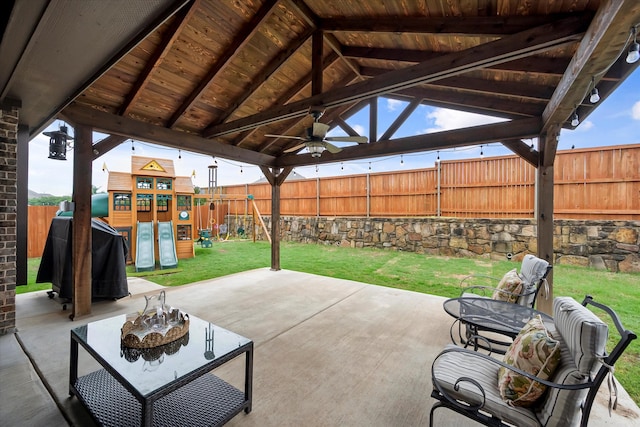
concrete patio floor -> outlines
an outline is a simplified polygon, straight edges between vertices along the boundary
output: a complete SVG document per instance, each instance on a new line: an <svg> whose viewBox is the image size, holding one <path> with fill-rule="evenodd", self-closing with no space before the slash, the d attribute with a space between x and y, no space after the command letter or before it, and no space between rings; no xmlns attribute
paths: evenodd
<svg viewBox="0 0 640 427"><path fill-rule="evenodd" d="M68 396L69 330L88 322L139 310L144 307L144 295L166 289L167 303L249 338L255 342L253 394L253 412L239 414L226 425L233 426L428 426L431 404L430 366L434 358L450 340L448 333L452 319L441 309L444 298L350 281L283 270L259 269L175 288L163 288L140 279L130 279L131 298L93 303L91 315L71 322L59 303L48 298L45 291L17 296L17 334L0 336L0 421L3 426L93 426L91 418L77 400ZM608 393L604 385L591 415L590 426L640 426L640 410L621 388L618 409L610 419L606 408ZM233 384L242 385L244 358L239 358L217 369L216 374ZM470 421L447 410L436 411L436 426L471 425ZM98 365L81 348L79 374L97 369Z"/></svg>

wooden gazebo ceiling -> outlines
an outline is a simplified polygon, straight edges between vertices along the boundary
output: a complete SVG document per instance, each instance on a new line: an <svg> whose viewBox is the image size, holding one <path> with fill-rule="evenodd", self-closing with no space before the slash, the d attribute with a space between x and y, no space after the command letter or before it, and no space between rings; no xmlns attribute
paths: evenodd
<svg viewBox="0 0 640 427"><path fill-rule="evenodd" d="M127 139L133 138L268 167L282 167L429 150L487 142L500 141L532 163L539 164L538 154L520 140L572 126L567 122L575 109L582 120L596 107L587 101L593 78L603 100L639 65L624 62L631 27L640 22L640 4L637 0L613 1L595 0L523 2L519 0L473 1L400 0L394 1L330 0L276 0L250 1L195 0L188 2L156 29L149 28L145 37L94 81L90 82L58 116L72 123L89 125L112 136L94 145L95 158ZM323 153L318 160L307 154L283 153L297 141L264 136L269 133L302 136L312 121L308 109L317 106L326 109L321 121L355 134L344 120L367 104L372 114L369 134L373 139L367 144L346 148L338 154ZM393 133L420 103L505 118L510 122L393 140ZM391 129L377 129L375 98L382 95L408 101L408 107ZM542 150L547 161L554 157L557 142L548 140Z"/></svg>

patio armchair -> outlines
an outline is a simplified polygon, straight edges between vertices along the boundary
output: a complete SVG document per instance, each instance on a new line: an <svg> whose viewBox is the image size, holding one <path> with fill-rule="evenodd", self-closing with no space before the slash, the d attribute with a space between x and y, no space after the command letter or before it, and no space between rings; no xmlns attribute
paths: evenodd
<svg viewBox="0 0 640 427"><path fill-rule="evenodd" d="M612 309L595 301L588 295L581 304L569 297L555 298L553 305L553 323L543 322L534 330L534 322L529 322L523 329L505 356L504 360L499 360L488 355L450 345L437 356L432 366L432 377L433 389L431 395L435 400L430 413L430 425L433 425L435 409L447 408L485 425L496 426L516 425L525 427L532 426L567 426L576 425L587 426L591 409L598 390L605 379L609 382L610 392L609 409L615 409L617 393L613 376L614 365L636 335L623 327L620 319ZM604 311L609 315L620 337L609 354L606 350L609 327L586 307L591 306Z"/></svg>
<svg viewBox="0 0 640 427"><path fill-rule="evenodd" d="M531 254L524 255L521 265L519 274L515 269L508 272L501 278L497 278L485 275L471 275L467 276L461 280L460 285L462 289L461 296L467 296L478 297L480 296L503 300L516 303L533 308L541 288L546 285L546 278L552 267L548 262Z"/></svg>

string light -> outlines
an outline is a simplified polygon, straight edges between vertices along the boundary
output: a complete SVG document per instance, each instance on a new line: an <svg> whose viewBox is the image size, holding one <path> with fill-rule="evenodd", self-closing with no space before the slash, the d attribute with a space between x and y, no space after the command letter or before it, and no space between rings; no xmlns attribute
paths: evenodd
<svg viewBox="0 0 640 427"><path fill-rule="evenodd" d="M179 160L182 159L181 152L180 148L179 150L179 154L178 158Z"/></svg>
<svg viewBox="0 0 640 427"><path fill-rule="evenodd" d="M135 149L134 142L135 141L131 140L131 151L134 152L135 152Z"/></svg>
<svg viewBox="0 0 640 427"><path fill-rule="evenodd" d="M439 151L437 151L437 154L436 163L439 163L440 161Z"/></svg>
<svg viewBox="0 0 640 427"><path fill-rule="evenodd" d="M319 169L318 165L316 165L315 168L315 172L318 173Z"/></svg>
<svg viewBox="0 0 640 427"><path fill-rule="evenodd" d="M240 174L243 174L243 167L244 166L240 165Z"/></svg>
<svg viewBox="0 0 640 427"><path fill-rule="evenodd" d="M341 162L341 170L344 170L343 162Z"/></svg>
<svg viewBox="0 0 640 427"><path fill-rule="evenodd" d="M481 145L480 148L480 158L483 158L484 156L483 149L483 145Z"/></svg>
<svg viewBox="0 0 640 427"><path fill-rule="evenodd" d="M573 127L577 127L580 123L578 113L577 115L577 110L574 110L574 112L572 116L571 124Z"/></svg>
<svg viewBox="0 0 640 427"><path fill-rule="evenodd" d="M592 104L596 104L600 99L599 93L598 90L595 85L595 79L596 78L592 77L592 83L593 87L591 91L590 100L590 101Z"/></svg>
<svg viewBox="0 0 640 427"><path fill-rule="evenodd" d="M626 58L626 62L630 64L637 62L640 58L640 46L637 41L637 29L635 26L631 28L631 37L633 37L633 43L631 43L629 49L628 54Z"/></svg>
<svg viewBox="0 0 640 427"><path fill-rule="evenodd" d="M404 164L403 157L403 155L401 155L400 158L400 164Z"/></svg>
<svg viewBox="0 0 640 427"><path fill-rule="evenodd" d="M371 170L372 170L371 163L370 161L369 164L368 169Z"/></svg>

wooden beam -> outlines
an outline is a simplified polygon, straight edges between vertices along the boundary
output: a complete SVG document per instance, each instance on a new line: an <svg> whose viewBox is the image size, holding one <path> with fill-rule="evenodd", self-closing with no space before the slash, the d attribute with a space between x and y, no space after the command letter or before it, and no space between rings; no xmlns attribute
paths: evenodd
<svg viewBox="0 0 640 427"><path fill-rule="evenodd" d="M554 170L553 163L543 164L544 152L539 158L540 162L537 167L536 172L536 208L537 230L537 256L548 261L552 265L555 263L553 242L554 230L553 216L554 206ZM540 295L537 299L537 309L549 314L552 313L553 293L553 269L547 277L548 287L548 292L542 291ZM559 131L557 128L554 132L541 134L539 138L540 147L544 147L554 144L549 144L547 140L556 141L559 135Z"/></svg>
<svg viewBox="0 0 640 427"><path fill-rule="evenodd" d="M539 152L526 144L526 143L519 139L513 139L511 140L506 140L500 141L504 146L512 151L533 166L537 168L540 163L540 159Z"/></svg>
<svg viewBox="0 0 640 427"><path fill-rule="evenodd" d="M399 128L409 117L413 113L417 107L421 105L421 99L417 98L409 103L398 116L395 121L391 124L385 132L380 138L380 140L389 140L393 135Z"/></svg>
<svg viewBox="0 0 640 427"><path fill-rule="evenodd" d="M324 70L322 64L324 39L322 30L315 30L312 37L312 68L311 72L312 76L311 83L311 91L312 95L317 95L323 93L323 74Z"/></svg>
<svg viewBox="0 0 640 427"><path fill-rule="evenodd" d="M375 142L379 139L377 137L378 129L378 97L373 97L369 99L369 143Z"/></svg>
<svg viewBox="0 0 640 427"><path fill-rule="evenodd" d="M568 119L587 91L592 77L604 74L620 53L628 38L629 29L640 20L640 3L636 0L609 0L602 3L580 43L567 69L542 115L543 121L543 132L547 132L553 127L561 125Z"/></svg>
<svg viewBox="0 0 640 427"><path fill-rule="evenodd" d="M543 102L535 102L525 103L510 99L469 92L454 92L448 89L440 88L433 86L428 87L422 86L414 87L393 93L405 95L411 98L421 98L425 104L465 111L479 113L491 116L510 118L537 117L541 115L545 105Z"/></svg>
<svg viewBox="0 0 640 427"><path fill-rule="evenodd" d="M119 145L128 139L126 136L116 135L111 135L93 144L92 152L92 160L95 160L101 156Z"/></svg>
<svg viewBox="0 0 640 427"><path fill-rule="evenodd" d="M271 224L271 270L276 271L280 270L280 239L280 191L281 185L289 174L293 169L291 166L283 169L277 168L270 169L266 167L261 166L261 170L271 185L272 191L272 198L271 203L272 207Z"/></svg>
<svg viewBox="0 0 640 427"><path fill-rule="evenodd" d="M276 164L281 167L292 166L297 167L318 164L330 163L360 159L419 152L432 151L464 146L521 138L530 138L538 135L541 124L540 118L526 118L512 121L439 132L365 144L345 148L336 154L332 154L325 151L320 158L312 158L310 154L296 155L287 155L278 158Z"/></svg>
<svg viewBox="0 0 640 427"><path fill-rule="evenodd" d="M217 156L246 163L260 165L272 165L275 158L266 154L260 153L207 139L189 133L173 130L124 117L118 116L76 104L72 104L61 113L61 117L69 122L77 124L92 125L98 131L106 133L149 142L174 148L212 156Z"/></svg>
<svg viewBox="0 0 640 427"><path fill-rule="evenodd" d="M516 82L485 79L462 75L464 76L453 77L440 80L421 86L425 88L448 89L453 89L457 91L465 91L504 96L513 96L521 98L528 98L538 101L548 101L553 94L555 87L535 84L529 84L525 85ZM369 77L375 77L394 70L390 69L369 67L361 67L362 75Z"/></svg>
<svg viewBox="0 0 640 427"><path fill-rule="evenodd" d="M73 201L74 205L72 229L72 293L73 307L71 316L72 320L91 313L92 291L92 235L91 212L91 180L92 166L92 128L83 124L75 127L75 138L73 168Z"/></svg>
<svg viewBox="0 0 640 427"><path fill-rule="evenodd" d="M251 36L257 32L261 23L265 21L279 2L278 0L266 0L252 17L233 38L231 43L224 52L215 62L204 77L199 82L195 89L190 93L180 107L174 113L167 123L167 128L172 128L180 118L184 112L188 110L208 87L215 76L222 70L223 70L251 39Z"/></svg>
<svg viewBox="0 0 640 427"><path fill-rule="evenodd" d="M206 138L224 135L260 126L271 122L304 115L310 106L317 105L332 107L386 93L466 73L472 70L479 69L546 51L575 38L577 34L584 30L586 23L578 18L575 17L545 25L462 51L443 55L432 60L345 87L336 89L260 113L220 125L208 128L202 133Z"/></svg>
<svg viewBox="0 0 640 427"><path fill-rule="evenodd" d="M440 34L470 36L500 36L512 34L568 17L568 14L550 15L506 16L492 16L464 17L458 16L442 17L430 16L420 17L400 16L378 17L374 18L368 17L335 17L318 20L318 26L326 32L363 32L374 33L378 32L393 33ZM585 18L590 16L585 12Z"/></svg>

